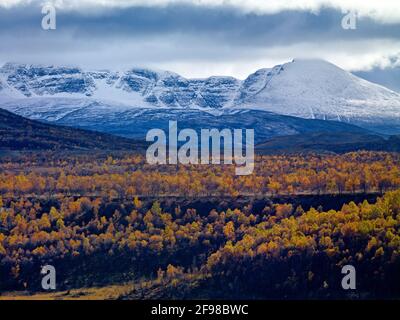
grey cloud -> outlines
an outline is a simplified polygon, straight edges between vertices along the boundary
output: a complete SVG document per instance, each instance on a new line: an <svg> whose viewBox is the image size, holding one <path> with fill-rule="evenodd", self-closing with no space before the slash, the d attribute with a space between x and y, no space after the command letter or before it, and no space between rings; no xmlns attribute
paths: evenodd
<svg viewBox="0 0 400 320"><path fill-rule="evenodd" d="M341 28L342 13L331 9L321 10L318 14L305 11L284 11L274 14L261 14L247 13L231 7L201 7L186 5L171 5L164 7L133 7L122 9L114 8L91 11L72 11L58 10L56 31L43 31L40 26L42 17L39 5L27 5L8 9L0 9L0 62L12 61L34 63L63 63L94 67L126 67L130 65L157 66L179 66L186 71L186 76L192 72L196 77L199 69L206 69L216 73L226 70L232 75L241 76L254 70L242 71L247 68L271 66L260 64L269 61L285 61L291 57L311 55L317 52L324 58L332 56L332 50L337 50L337 56L349 58L354 62L362 54L367 43L369 50L376 51L381 48L372 48L373 44L383 40L394 45L400 41L400 24L381 24L367 18L359 20L357 30L347 32ZM204 65L196 69L197 64Z"/></svg>

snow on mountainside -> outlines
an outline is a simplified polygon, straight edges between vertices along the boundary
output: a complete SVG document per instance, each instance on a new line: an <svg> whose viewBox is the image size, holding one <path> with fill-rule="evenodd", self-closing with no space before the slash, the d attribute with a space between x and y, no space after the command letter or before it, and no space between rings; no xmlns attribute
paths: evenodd
<svg viewBox="0 0 400 320"><path fill-rule="evenodd" d="M319 60L299 60L276 67L263 77L265 85L248 97L236 101L235 105L242 107L255 108L268 111L305 118L315 118L342 121L340 120L350 121L355 118L362 118L366 120L377 117L384 118L400 117L400 95L381 86L368 82L325 61ZM259 86L262 80L254 82ZM249 81L250 76L245 82Z"/></svg>
<svg viewBox="0 0 400 320"><path fill-rule="evenodd" d="M105 100L125 104L130 107L164 107L169 108L173 107L184 108L221 108L233 101L234 95L240 87L240 80L228 77L211 77L207 79L196 79L188 80L174 73L166 71L156 71L136 68L125 72L97 71L87 72L77 68L61 67L44 67L6 63L0 70L0 80L6 84L5 92L15 92L14 98L36 98L40 97L65 98L79 98L97 100ZM7 101L11 99L0 99L0 101Z"/></svg>
<svg viewBox="0 0 400 320"><path fill-rule="evenodd" d="M171 72L136 68L123 72L105 71L87 71L73 67L38 66L7 63L0 70L0 107L32 119L51 121L59 121L66 118L75 120L72 125L90 121L95 122L99 117L103 120L113 116L118 112L140 109L158 109L161 113L173 109L206 111L215 115L236 112L241 109L251 109L304 118L343 121L387 132L400 132L400 94L357 77L325 61L319 60L296 60L270 69L258 70L243 81L230 77L212 77L205 79L188 79Z"/></svg>

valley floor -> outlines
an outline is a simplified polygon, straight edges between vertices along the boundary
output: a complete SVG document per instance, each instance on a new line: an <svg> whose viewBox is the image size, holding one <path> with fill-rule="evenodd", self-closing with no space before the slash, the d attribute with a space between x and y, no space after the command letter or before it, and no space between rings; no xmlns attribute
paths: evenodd
<svg viewBox="0 0 400 320"><path fill-rule="evenodd" d="M9 292L2 293L0 296L0 300L116 300L132 291L134 285L128 284L123 284L119 285L115 285L98 288L95 287L91 288L74 289L57 292L43 293L33 293L25 291Z"/></svg>

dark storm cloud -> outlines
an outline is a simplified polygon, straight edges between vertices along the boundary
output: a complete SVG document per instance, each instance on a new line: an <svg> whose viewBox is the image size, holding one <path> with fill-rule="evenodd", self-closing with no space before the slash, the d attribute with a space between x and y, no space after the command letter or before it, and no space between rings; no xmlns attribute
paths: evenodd
<svg viewBox="0 0 400 320"><path fill-rule="evenodd" d="M341 28L342 13L331 9L324 10L317 14L308 12L288 11L270 15L250 13L246 14L233 8L218 7L214 8L170 5L166 7L134 7L123 9L112 8L95 12L77 11L58 11L58 31L68 31L78 38L99 37L100 42L106 37L160 37L167 34L183 34L195 37L200 36L232 44L255 45L263 45L267 42L271 45L284 44L296 42L326 40L375 38L388 37L398 38L400 34L400 24L379 24L367 18L360 20L357 31L347 32ZM8 34L26 32L26 34L41 34L40 23L42 17L39 6L34 5L9 9L0 9L0 34Z"/></svg>
<svg viewBox="0 0 400 320"><path fill-rule="evenodd" d="M395 91L400 92L400 52L397 56L393 56L388 58L389 66L385 68L379 67L381 66L376 66L370 70L366 71L353 72L357 75L367 80L384 86Z"/></svg>
<svg viewBox="0 0 400 320"><path fill-rule="evenodd" d="M359 20L357 30L346 31L341 28L342 13L331 9L326 9L316 13L305 11L284 11L274 14L247 13L231 7L211 7L184 5L172 5L160 7L131 7L123 9L113 8L99 10L79 11L57 10L57 31L45 31L41 29L42 10L38 5L16 6L10 9L0 9L0 63L7 61L66 63L82 65L114 67L132 65L173 66L182 63L200 63L212 65L218 62L226 65L223 70L232 70L231 74L240 73L240 64L246 69L252 61L262 60L271 55L271 61L310 54L320 54L322 58L330 57L332 49L337 50L339 58L353 57L353 61L357 61L356 54L361 55L365 49L359 44L385 40L390 46L400 40L400 24L381 24L367 18ZM188 74L192 73L189 67L184 67Z"/></svg>
<svg viewBox="0 0 400 320"><path fill-rule="evenodd" d="M400 67L382 69L377 67L373 69L368 71L353 72L357 75L367 80L384 86L390 89L395 91L400 92Z"/></svg>

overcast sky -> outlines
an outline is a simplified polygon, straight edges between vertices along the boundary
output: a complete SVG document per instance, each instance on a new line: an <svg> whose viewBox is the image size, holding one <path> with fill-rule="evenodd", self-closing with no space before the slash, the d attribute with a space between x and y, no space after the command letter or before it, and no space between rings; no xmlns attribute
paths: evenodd
<svg viewBox="0 0 400 320"><path fill-rule="evenodd" d="M188 77L204 77L212 75L229 75L242 78L258 69L289 61L294 58L320 58L328 60L344 68L379 82L388 81L387 85L400 90L400 8L398 1L300 0L180 0L75 0L53 1L57 8L57 29L50 31L41 30L42 15L41 11L42 1L17 0L0 0L0 64L10 61L28 63L77 65L85 68L102 69L125 69L135 66L149 67L174 71ZM359 15L356 30L343 30L341 23L345 9L356 9Z"/></svg>

